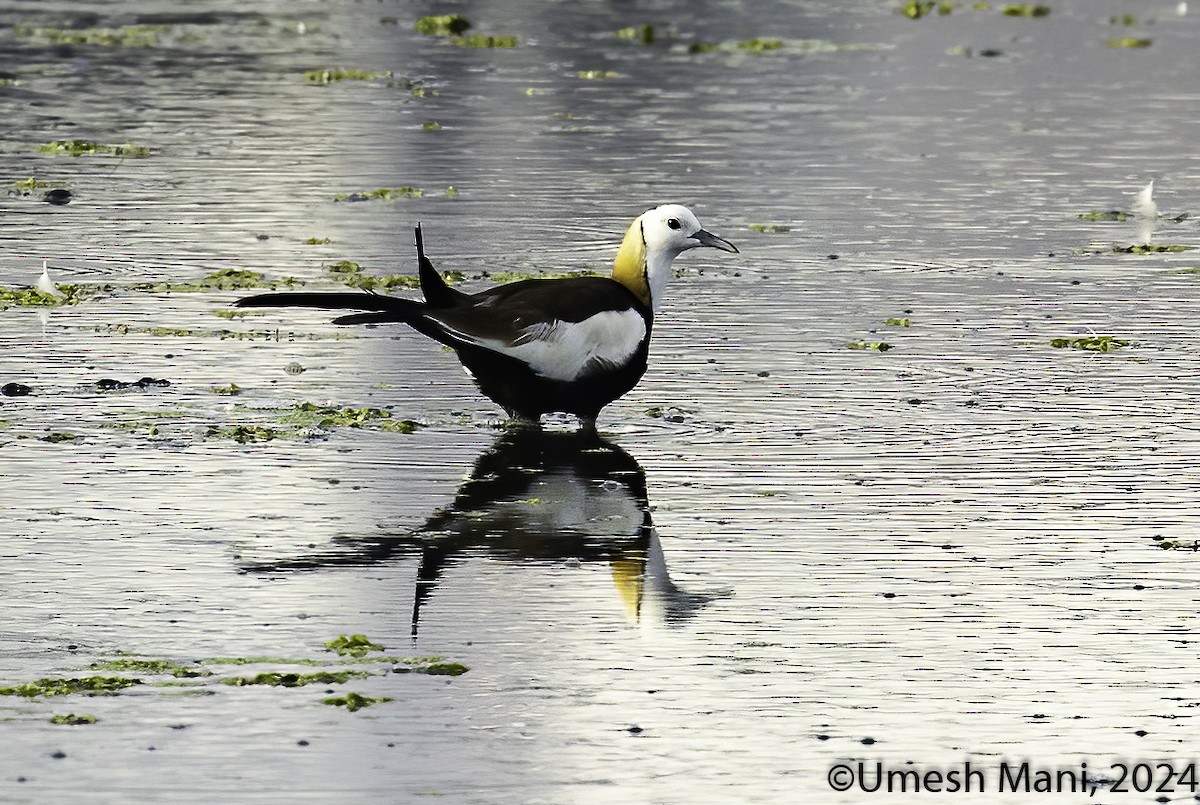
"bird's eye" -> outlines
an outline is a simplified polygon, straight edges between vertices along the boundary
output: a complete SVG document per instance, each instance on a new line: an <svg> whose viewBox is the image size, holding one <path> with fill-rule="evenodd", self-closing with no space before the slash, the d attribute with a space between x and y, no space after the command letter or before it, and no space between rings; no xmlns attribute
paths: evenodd
<svg viewBox="0 0 1200 805"><path fill-rule="evenodd" d="M666 223L667 223L668 227L674 230L678 230L681 229L681 224L679 220L675 218L669 218Z"/></svg>

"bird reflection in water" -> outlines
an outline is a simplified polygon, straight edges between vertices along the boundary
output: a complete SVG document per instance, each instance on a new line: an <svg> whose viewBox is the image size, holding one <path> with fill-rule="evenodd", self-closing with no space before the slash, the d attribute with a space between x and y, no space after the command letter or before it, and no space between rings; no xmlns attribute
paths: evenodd
<svg viewBox="0 0 1200 805"><path fill-rule="evenodd" d="M532 427L510 427L480 456L451 504L435 513L419 528L339 545L340 551L325 556L270 563L273 570L384 561L394 557L418 554L419 560L411 624L413 637L447 567L461 561L481 556L513 562L532 561L607 562L616 590L632 623L681 625L712 600L728 593L688 593L671 582L657 532L652 521L644 471L630 454L593 431L553 431Z"/></svg>

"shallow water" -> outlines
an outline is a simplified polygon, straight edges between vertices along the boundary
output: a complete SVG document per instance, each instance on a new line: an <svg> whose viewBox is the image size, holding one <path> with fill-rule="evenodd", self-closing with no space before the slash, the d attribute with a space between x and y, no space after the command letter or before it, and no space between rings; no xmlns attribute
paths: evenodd
<svg viewBox="0 0 1200 805"><path fill-rule="evenodd" d="M235 321L214 316L241 292L164 293L117 288L75 307L0 311L0 380L34 388L0 403L6 620L0 628L0 685L91 674L90 663L126 654L184 662L214 657L331 659L324 641L363 632L399 657L441 656L470 667L458 678L382 672L338 686L224 687L216 679L292 667L216 665L190 688L145 684L108 697L0 698L3 802L407 802L866 802L882 794L832 792L825 775L836 762L986 769L988 789L971 801L1028 802L1028 795L995 791L1003 760L1112 776L1110 763L1192 761L1198 671L1195 555L1196 530L1198 297L1195 253L1124 255L1134 223L1080 220L1088 210L1130 209L1135 191L1155 179L1159 244L1194 245L1196 17L1167 2L1139 4L1137 25L1111 24L1122 3L1056 0L1050 17L1027 19L967 8L910 21L884 2L727 2L638 6L459 3L481 33L518 35L516 50L465 48L411 32L414 18L447 9L393 2L331 7L248 1L184 13L164 3L0 3L7 25L62 28L169 24L154 47L66 46L3 28L0 147L8 177L64 183L74 195L65 207L18 195L0 196L0 284L32 285L45 258L59 283L189 282L226 267L329 284L325 266L348 258L372 275L415 272L410 227L421 220L434 261L487 288L480 271L604 270L630 217L663 200L685 202L743 254L685 254L656 327L649 374L601 417L602 444L514 442L447 353L405 330L334 328L319 311L275 311ZM296 403L379 408L422 425L410 434L338 426L250 445L208 434L211 427L280 423ZM43 155L38 145L73 138L150 146L147 159ZM338 66L385 72L428 89L425 98L386 80L306 86L303 71ZM785 38L781 51L687 53L688 43ZM412 185L426 195L392 202L334 202L335 194ZM326 690L395 698L354 713L321 704ZM1108 333L1131 345L1102 355L1049 342ZM651 21L661 36L650 47L616 38L618 28ZM98 379L167 378L171 385L97 392ZM95 714L96 725L50 725L62 713ZM1150 37L1147 48L1106 48L1108 38ZM788 233L756 234L750 223L790 225Z"/></svg>

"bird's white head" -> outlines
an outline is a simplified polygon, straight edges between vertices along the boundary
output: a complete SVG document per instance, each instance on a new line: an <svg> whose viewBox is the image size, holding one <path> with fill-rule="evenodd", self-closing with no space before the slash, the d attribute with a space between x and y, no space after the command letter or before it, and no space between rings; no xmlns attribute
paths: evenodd
<svg viewBox="0 0 1200 805"><path fill-rule="evenodd" d="M682 205L668 204L651 209L635 219L627 231L614 264L613 278L630 288L644 302L656 309L661 300L662 292L671 276L671 264L675 257L691 248L706 246L736 253L737 249L733 244L705 230L692 212Z"/></svg>

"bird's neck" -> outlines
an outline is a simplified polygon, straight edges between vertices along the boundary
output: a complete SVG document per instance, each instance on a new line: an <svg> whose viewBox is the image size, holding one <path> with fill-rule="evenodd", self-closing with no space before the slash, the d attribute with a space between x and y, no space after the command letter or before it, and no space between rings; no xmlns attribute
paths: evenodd
<svg viewBox="0 0 1200 805"><path fill-rule="evenodd" d="M626 287L644 304L650 307L653 299L648 274L646 246L642 229L642 222L639 217L629 227L619 248L613 267L612 278Z"/></svg>

